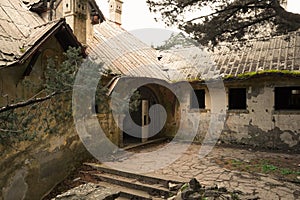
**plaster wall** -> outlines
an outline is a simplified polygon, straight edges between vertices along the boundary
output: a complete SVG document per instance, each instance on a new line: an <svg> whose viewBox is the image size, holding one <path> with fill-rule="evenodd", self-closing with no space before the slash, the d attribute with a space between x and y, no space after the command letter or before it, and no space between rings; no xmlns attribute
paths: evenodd
<svg viewBox="0 0 300 200"><path fill-rule="evenodd" d="M261 148L276 149L284 149L294 151L300 151L300 110L281 111L275 110L274 106L275 102L274 91L274 87L279 87L300 86L300 80L296 78L276 77L262 77L254 79L241 81L233 81L224 83L225 88L226 106L225 116L222 131L219 140L225 143L247 145ZM205 109L190 109L190 91L185 91L186 98L180 105L183 109L200 117L199 125L190 121L182 122L186 132L190 132L196 128L195 124L198 125L198 133L193 141L202 143L210 130L214 130L214 123L222 122L222 117L218 119L214 118L214 108L211 106L218 106L224 103L218 95L212 94L208 87L202 83L191 83L194 89L206 89L206 105ZM243 110L228 110L228 94L229 88L246 88L246 99L247 109ZM177 109L176 113L179 114ZM179 122L177 118L177 124Z"/></svg>

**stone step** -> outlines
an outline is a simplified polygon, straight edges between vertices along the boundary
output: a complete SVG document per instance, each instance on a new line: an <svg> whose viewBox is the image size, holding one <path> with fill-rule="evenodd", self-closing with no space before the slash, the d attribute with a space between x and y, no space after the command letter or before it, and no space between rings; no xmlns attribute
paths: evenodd
<svg viewBox="0 0 300 200"><path fill-rule="evenodd" d="M175 184L179 184L184 183L179 181L166 179L139 174L123 171L118 170L106 167L101 164L93 163L84 163L84 165L91 167L94 169L95 169L100 172L104 172L109 174L116 175L129 178L135 179L141 181L145 183L152 184L160 184L167 188L169 183Z"/></svg>
<svg viewBox="0 0 300 200"><path fill-rule="evenodd" d="M101 184L105 184L109 187L116 188L120 191L118 198L121 199L135 199L140 200L138 199L144 200L153 199L157 198L158 199L165 199L177 193L169 190L169 183L176 184L182 184L182 182L172 180L168 180L160 178L142 175L108 168L100 164L94 163L83 163L87 166L91 167L94 170L90 174Z"/></svg>
<svg viewBox="0 0 300 200"><path fill-rule="evenodd" d="M122 192L120 192L116 194L110 195L105 197L103 200L153 200L152 198L144 196L142 196L139 194L133 194L135 193L131 191L131 193L120 191Z"/></svg>
<svg viewBox="0 0 300 200"><path fill-rule="evenodd" d="M164 137L162 138L153 139L140 143L134 144L130 144L122 148L122 150L132 150L138 148L147 146L159 143L162 143L168 140L168 138Z"/></svg>
<svg viewBox="0 0 300 200"><path fill-rule="evenodd" d="M150 194L151 196L168 197L173 193L168 190L160 185L151 185L138 182L134 179L132 180L121 177L111 177L111 175L107 174L94 174L98 180L106 182L112 184L121 186L132 189L144 191Z"/></svg>

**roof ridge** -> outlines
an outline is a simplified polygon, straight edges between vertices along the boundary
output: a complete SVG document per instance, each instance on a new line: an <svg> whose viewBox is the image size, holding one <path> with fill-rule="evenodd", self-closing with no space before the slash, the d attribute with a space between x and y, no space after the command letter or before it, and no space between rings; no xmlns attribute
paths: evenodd
<svg viewBox="0 0 300 200"><path fill-rule="evenodd" d="M244 41L246 44L249 43L254 44L256 42L267 42L271 40L278 39L284 39L284 37L287 37L292 36L298 33L300 33L300 29L293 31L285 33L284 33L277 35L265 37L254 38L241 40L238 41L226 42L221 43L215 47L228 47L229 44L230 46L242 44Z"/></svg>
<svg viewBox="0 0 300 200"><path fill-rule="evenodd" d="M34 27L31 29L36 29L40 28L44 26L46 26L50 24L53 24L58 23L62 21L65 21L65 18L61 18L59 19L53 20L40 25Z"/></svg>

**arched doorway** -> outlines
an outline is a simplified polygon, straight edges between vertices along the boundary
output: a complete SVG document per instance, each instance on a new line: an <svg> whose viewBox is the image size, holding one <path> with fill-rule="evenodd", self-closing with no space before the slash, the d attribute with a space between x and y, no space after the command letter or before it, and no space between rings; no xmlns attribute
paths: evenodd
<svg viewBox="0 0 300 200"><path fill-rule="evenodd" d="M159 104L158 98L157 98L155 94L149 87L143 86L138 89L138 91L140 95L140 104L137 109L138 110L132 111L130 112L130 116L125 116L123 123L123 145L127 145L144 142L148 140L149 139L147 134L148 130L144 127L150 123L149 113L149 109L152 105ZM161 121L160 119L160 115L159 113L155 113L155 118L153 118L149 127L151 130L152 126L160 126ZM137 137L130 135L130 131L132 130L132 125L129 119L131 118L134 123L140 127Z"/></svg>

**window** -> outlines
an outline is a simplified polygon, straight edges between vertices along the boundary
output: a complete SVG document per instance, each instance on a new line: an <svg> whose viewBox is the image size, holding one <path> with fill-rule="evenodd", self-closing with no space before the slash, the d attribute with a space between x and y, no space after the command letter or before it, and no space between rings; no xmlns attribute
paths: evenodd
<svg viewBox="0 0 300 200"><path fill-rule="evenodd" d="M275 90L275 110L300 110L300 87L276 87Z"/></svg>
<svg viewBox="0 0 300 200"><path fill-rule="evenodd" d="M237 110L243 110L247 109L246 98L246 88L232 88L230 89L229 90L229 97L228 95L229 101L229 106L228 104L229 110L239 109Z"/></svg>
<svg viewBox="0 0 300 200"><path fill-rule="evenodd" d="M195 109L205 109L205 90L203 89L198 89L193 91L195 95L191 94L191 101L190 108Z"/></svg>

